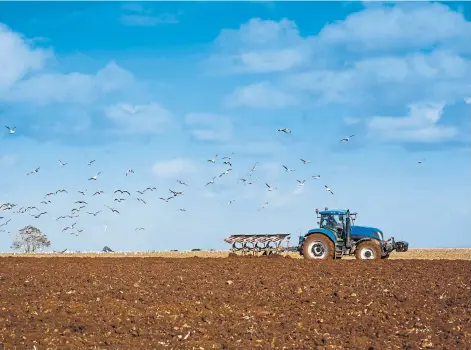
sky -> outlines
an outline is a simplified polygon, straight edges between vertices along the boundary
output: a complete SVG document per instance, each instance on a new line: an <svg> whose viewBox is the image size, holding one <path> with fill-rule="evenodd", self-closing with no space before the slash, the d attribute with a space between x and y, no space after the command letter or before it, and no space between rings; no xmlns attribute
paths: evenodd
<svg viewBox="0 0 471 350"><path fill-rule="evenodd" d="M315 209L336 208L359 212L356 224L381 228L386 236L408 241L411 248L471 247L471 39L471 2L438 3L322 2L164 2L33 2L0 2L0 202L17 204L13 209L0 212L0 239L0 251L8 252L18 230L29 224L39 228L52 241L48 250L99 251L106 245L115 251L230 249L223 239L232 234L292 233L292 242L317 224ZM55 220L78 207L77 201L87 201L77 217ZM167 202L160 199L172 195L169 190L185 192ZM256 163L250 185L242 181ZM16 212L29 206L37 206L40 211ZM68 190L45 198L46 194L61 189ZM114 193L116 189L128 190L132 195ZM223 157L231 157L230 164L223 164ZM74 230L62 230L75 222ZM146 187L157 188L139 195ZM17 127L12 135L6 127ZM339 141L354 134L347 143ZM46 211L39 219L31 216ZM291 133L276 131L288 127ZM216 163L207 162L217 154ZM269 192L266 183L277 189ZM100 172L96 181L88 179ZM95 216L86 213L102 210ZM216 176L214 184L205 185Z"/></svg>

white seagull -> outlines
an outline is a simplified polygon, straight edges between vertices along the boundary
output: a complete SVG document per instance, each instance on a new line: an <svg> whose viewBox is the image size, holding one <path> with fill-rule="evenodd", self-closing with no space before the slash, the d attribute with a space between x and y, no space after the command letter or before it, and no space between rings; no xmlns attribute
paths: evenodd
<svg viewBox="0 0 471 350"><path fill-rule="evenodd" d="M215 179L218 177L216 175L212 180L207 183L206 183L205 187L206 186L210 184L214 184L215 183Z"/></svg>
<svg viewBox="0 0 471 350"><path fill-rule="evenodd" d="M276 190L276 188L272 186L267 183L265 183L268 188L268 192L269 190L270 192L274 190Z"/></svg>
<svg viewBox="0 0 471 350"><path fill-rule="evenodd" d="M34 170L26 174L28 175L36 173L38 173L40 169L40 167L39 167Z"/></svg>
<svg viewBox="0 0 471 350"><path fill-rule="evenodd" d="M355 136L355 134L353 134L348 137L346 137L340 140L340 142L345 142L343 141L347 142L351 140L349 139Z"/></svg>
<svg viewBox="0 0 471 350"><path fill-rule="evenodd" d="M300 159L304 164L308 164L312 162L309 160Z"/></svg>
<svg viewBox="0 0 471 350"><path fill-rule="evenodd" d="M59 158L60 167L63 167L69 163L63 163Z"/></svg>
<svg viewBox="0 0 471 350"><path fill-rule="evenodd" d="M319 179L320 177L320 175L315 175L311 177L314 179Z"/></svg>
<svg viewBox="0 0 471 350"><path fill-rule="evenodd" d="M291 130L288 128L281 128L276 131L278 132L291 133Z"/></svg>
<svg viewBox="0 0 471 350"><path fill-rule="evenodd" d="M126 171L126 176L127 176L131 173L135 174L133 173L135 172L131 169L130 169Z"/></svg>
<svg viewBox="0 0 471 350"><path fill-rule="evenodd" d="M297 181L299 184L299 186L304 186L305 182L305 180L299 181L301 180L297 180Z"/></svg>
<svg viewBox="0 0 471 350"><path fill-rule="evenodd" d="M419 159L418 164L421 164L426 160L424 159L421 160L420 161Z"/></svg>
<svg viewBox="0 0 471 350"><path fill-rule="evenodd" d="M101 173L102 172L98 172L98 173L90 178L88 179L91 180L97 180L97 178Z"/></svg>
<svg viewBox="0 0 471 350"><path fill-rule="evenodd" d="M294 169L290 169L284 165L282 165L285 170L285 171L290 172L296 171Z"/></svg>
<svg viewBox="0 0 471 350"><path fill-rule="evenodd" d="M330 188L326 185L324 186L326 190L326 191L331 193L333 195L334 194Z"/></svg>
<svg viewBox="0 0 471 350"><path fill-rule="evenodd" d="M213 159L209 159L206 161L213 163L217 162L216 161L217 156L218 158L218 154L216 154Z"/></svg>
<svg viewBox="0 0 471 350"><path fill-rule="evenodd" d="M12 128L11 128L7 126L5 126L9 131L10 134L14 134L16 130L16 127Z"/></svg>

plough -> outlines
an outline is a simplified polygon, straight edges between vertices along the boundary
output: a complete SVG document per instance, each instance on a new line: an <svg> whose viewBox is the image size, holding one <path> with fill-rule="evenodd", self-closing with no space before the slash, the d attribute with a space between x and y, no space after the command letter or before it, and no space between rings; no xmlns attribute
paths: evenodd
<svg viewBox="0 0 471 350"><path fill-rule="evenodd" d="M290 247L288 246L290 239L290 234L265 234L261 235L249 234L235 234L223 240L227 243L232 244L231 252L235 254L248 255L248 254L255 255L265 255L278 254L282 252L293 251L297 251L298 247ZM283 248L282 244L285 240L287 242L287 246Z"/></svg>

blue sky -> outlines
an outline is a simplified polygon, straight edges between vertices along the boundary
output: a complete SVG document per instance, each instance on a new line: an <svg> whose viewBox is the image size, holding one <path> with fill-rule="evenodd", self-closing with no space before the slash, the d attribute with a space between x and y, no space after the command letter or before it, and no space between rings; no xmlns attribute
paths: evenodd
<svg viewBox="0 0 471 350"><path fill-rule="evenodd" d="M3 130L0 134L0 201L18 204L13 210L0 212L0 224L11 218L1 233L0 251L8 251L18 229L28 224L36 225L52 240L51 250L100 250L105 244L116 250L155 250L203 248L226 249L223 239L233 233L291 233L294 237L316 225L315 208L348 208L359 213L357 224L383 228L386 235L409 241L412 247L471 247L471 193L471 32L470 3L287 2L219 3L169 3L17 2L0 4L0 119ZM77 218L54 220L68 214L79 199L89 202ZM49 213L37 219L14 211L34 205ZM232 155L232 171L209 186L204 185L228 167L219 159ZM118 204L113 193L118 188L130 190L132 197ZM40 204L46 193L62 188L69 192L50 197L51 204ZM182 190L186 193L166 203L158 198L170 195L169 189ZM237 180L245 176L256 162L252 185L245 185ZM77 237L61 229L74 222L82 231ZM137 191L150 186L158 189L140 196L147 204L138 201ZM285 127L292 129L291 135L276 131ZM338 142L350 134L356 134L349 142ZM218 153L216 165L206 161ZM118 209L120 216L110 211L105 205ZM332 188L334 196L324 190L324 184ZM39 174L25 175L39 166ZM278 188L268 192L265 182ZM281 165L296 169L287 174ZM17 127L13 135L4 126ZM97 181L87 179L101 171ZM103 211L95 217L84 212ZM189 187L178 184L177 179L187 182ZM300 158L313 161L304 166ZM88 189L86 197L76 192ZM58 159L69 164L61 168ZM105 194L90 196L101 189ZM307 180L301 187L297 180Z"/></svg>

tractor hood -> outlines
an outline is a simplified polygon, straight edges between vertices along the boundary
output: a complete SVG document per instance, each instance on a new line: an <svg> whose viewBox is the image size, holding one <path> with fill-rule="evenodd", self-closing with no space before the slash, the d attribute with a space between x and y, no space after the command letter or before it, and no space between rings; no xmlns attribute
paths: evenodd
<svg viewBox="0 0 471 350"><path fill-rule="evenodd" d="M358 226L351 226L351 228L350 237L354 240L358 240L362 238L368 238L383 239L383 234L381 230L377 228L372 227ZM377 236L379 235L374 232L379 232L381 236Z"/></svg>

